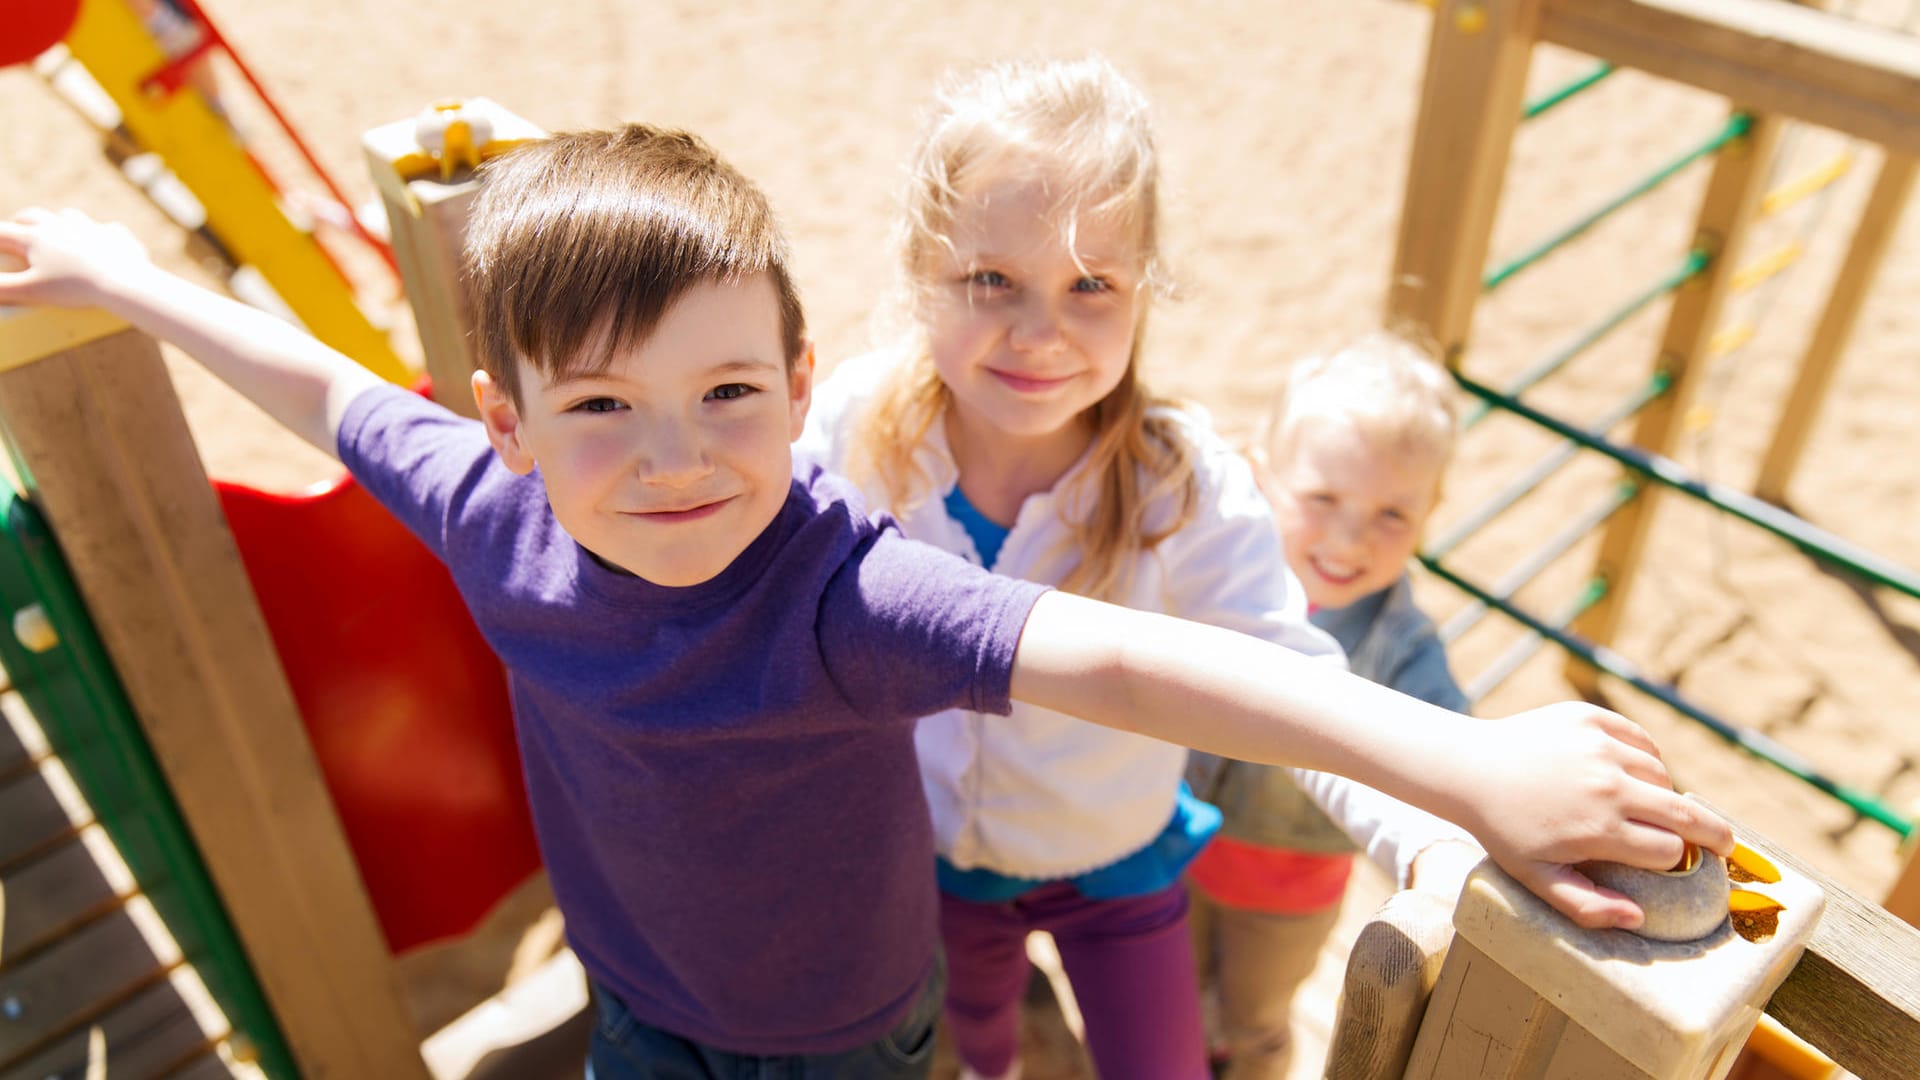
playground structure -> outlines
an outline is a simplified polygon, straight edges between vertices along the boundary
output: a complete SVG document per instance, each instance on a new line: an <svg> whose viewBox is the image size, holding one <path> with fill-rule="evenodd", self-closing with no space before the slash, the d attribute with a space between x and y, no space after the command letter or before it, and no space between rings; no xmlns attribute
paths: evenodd
<svg viewBox="0 0 1920 1080"><path fill-rule="evenodd" d="M1409 185L1388 305L1388 321L1431 335L1478 406L1468 423L1499 410L1558 435L1561 446L1425 546L1420 558L1429 570L1467 593L1476 603L1442 630L1451 639L1493 608L1531 629L1515 657L1548 640L1568 651L1568 678L1591 693L1602 671L1657 699L1754 756L1786 771L1905 838L1913 831L1908 816L1874 796L1833 780L1783 745L1711 714L1608 649L1641 557L1657 489L1683 494L1784 539L1816 560L1896 593L1920 598L1920 577L1752 495L1698 479L1666 457L1709 364L1747 327L1719 325L1728 299L1779 261L1778 253L1750 263L1744 249L1752 226L1766 210L1837 176L1832 164L1769 193L1764 172L1790 116L1881 143L1886 156L1755 483L1760 495L1781 499L1912 184L1920 118L1910 91L1920 73L1920 50L1910 37L1865 27L1818 11L1744 2L1721 9L1671 0L1567 7L1553 3L1448 7L1438 13L1425 90L1411 169L1423 182ZM1731 97L1737 107L1706 139L1617 198L1499 267L1484 269L1509 149L1518 126L1591 86L1617 66L1634 66ZM1681 265L1507 384L1497 389L1470 374L1469 331L1476 301L1697 159L1716 163ZM1446 561L1462 544L1585 449L1625 466L1617 485L1491 587L1469 580ZM1648 379L1596 421L1569 423L1520 398L1638 310L1670 295L1673 304ZM1550 618L1527 612L1511 602L1516 592L1589 532L1604 526L1595 570L1572 602ZM1600 53L1601 67L1529 104L1522 97L1528 59L1536 39ZM1890 896L1891 909L1912 921L1920 918L1912 866ZM1630 419L1636 424L1630 441L1610 441L1609 432ZM1496 678L1517 666L1505 656L1495 664Z"/></svg>
<svg viewBox="0 0 1920 1080"><path fill-rule="evenodd" d="M1513 654L1522 659L1544 639L1567 651L1569 679L1591 693L1602 673L1621 680L1905 837L1914 823L1871 795L1835 782L1775 741L1715 716L1608 649L1647 536L1653 495L1662 488L1705 502L1877 587L1920 597L1920 578L1778 508L1907 195L1920 149L1920 41L1812 10L1758 0L1448 0L1436 6L1387 312L1388 323L1431 337L1478 406L1471 419L1502 410L1553 432L1563 445L1427 546L1421 562L1474 601L1451 634L1496 609L1532 631ZM1890 1078L1920 1075L1920 984L1912 976L1920 938L1888 913L1920 922L1920 873L1911 855L1882 910L1824 881L1830 917L1813 930L1805 956L1707 1022L1696 1013L1710 986L1681 976L1635 982L1658 959L1558 921L1481 871L1452 913L1396 896L1363 932L1352 961L1329 1075L1344 1077L1666 1077L1827 1074L1764 1070L1828 1068L1817 1055L1778 1049L1755 1063L1736 1059L1718 1024L1765 1010L1857 1076ZM1708 362L1738 346L1743 327L1720 328L1726 301L1745 284L1778 273L1792 254L1747 262L1749 229L1763 212L1830 184L1846 167L1832 165L1769 193L1765 170L1789 117L1830 128L1883 147L1884 161L1755 483L1758 497L1697 479L1667 457ZM1515 130L1623 67L1633 67L1726 96L1733 104L1725 124L1649 178L1504 264L1485 269ZM1478 299L1692 162L1715 161L1686 255L1677 268L1502 388L1470 375L1472 319ZM1583 450L1603 455L1625 467L1617 486L1491 587L1468 579L1445 560L1462 543ZM1673 299L1648 382L1596 421L1567 422L1520 398L1642 307L1669 296ZM1595 528L1603 528L1597 563L1585 587L1559 614L1544 618L1515 604L1513 594ZM1530 103L1524 96L1528 65L1540 41L1592 53L1601 66ZM1510 656L1474 684L1481 693L1518 666ZM1609 432L1633 419L1632 440L1616 443Z"/></svg>
<svg viewBox="0 0 1920 1080"><path fill-rule="evenodd" d="M5 367L57 351L60 358L0 375L0 421L29 496L6 507L7 597L19 629L0 654L48 736L6 763L5 801L36 813L10 816L5 868L7 965L0 968L0 997L11 1003L0 1065L41 1076L108 1059L135 1069L187 1061L256 1064L268 1075L425 1076L419 1038L394 986L393 955L467 932L538 868L501 672L439 564L349 480L292 498L207 483L155 343L91 313L30 312L7 317ZM153 1014L167 1015L165 989L190 963L233 1029L173 1019L156 1038ZM118 881L91 870L79 835L91 812L131 869ZM177 944L155 946L123 912L153 907ZM82 800L45 806L42 781L71 776Z"/></svg>
<svg viewBox="0 0 1920 1080"><path fill-rule="evenodd" d="M420 1076L416 1034L397 1018L389 969L397 938L369 861L354 836L353 811L327 771L327 737L315 731L254 553L311 531L297 526L257 549L230 503L224 525L177 418L153 415L152 402L171 399L152 344L92 316L8 322L8 362L57 353L58 357L0 376L0 410L34 490L32 501L52 527L156 756L245 951L265 1008L283 1029L284 1048L246 1022L244 1008L226 1006L250 1053L269 1074ZM1825 882L1829 915L1810 931L1807 954L1775 995L1775 1010L1834 1053L1893 1055L1844 1059L1860 1076L1914 1076L1913 942L1868 905ZM395 247L417 307L438 294L439 314L420 323L459 327L457 294L445 274L466 187L416 175L376 132L367 147L392 219L400 205L419 219L395 218ZM1493 44L1511 90L1524 74L1523 28L1544 14L1538 4L1449 5L1436 15L1434 59ZM58 1020L70 1028L97 1020L111 1042L129 1001L123 988L104 1012L84 1004ZM37 1041L0 1043L0 1060L11 1063L58 1049L53 1017L38 1017ZM1454 118L1493 115L1461 107L1481 73L1469 62L1448 76ZM1515 1062L1552 1065L1547 1039L1523 1035ZM53 656L86 634L55 618ZM1683 267L1689 281L1711 282L1715 263L1705 255ZM1721 145L1754 145L1750 122L1730 126ZM47 939L29 940L48 963L75 956ZM1455 351L1465 344L1470 300L1457 339L1440 333L1438 320L1421 320ZM1482 223L1490 220L1502 168L1489 167L1468 177L1495 178ZM81 736L31 754L72 759ZM1396 313L1418 317L1423 299L1396 294ZM1445 213L1418 219L1471 229L1474 222ZM1850 1047L1864 1022L1878 1047ZM1485 235L1466 279L1478 288ZM366 745L364 732L339 738L346 753ZM1518 1017L1550 1019L1553 1011L1525 1004ZM298 626L307 599L281 609ZM1805 1016L1828 1017L1836 1032L1808 1025ZM450 890L477 904L482 886ZM31 852L8 867L45 865ZM388 748L415 761L432 751ZM1509 935L1522 949L1544 937ZM111 1047L123 1061L137 1039ZM1658 397L1674 401L1671 376ZM1511 990L1497 1002L1527 1001ZM1821 881L1796 867L1798 881Z"/></svg>
<svg viewBox="0 0 1920 1080"><path fill-rule="evenodd" d="M178 11L177 24L190 30L192 44L176 51L165 48L127 0L44 0L17 44L10 42L4 62L32 60L37 71L103 136L107 150L180 226L206 237L231 271L249 270L266 286L247 290L263 302L281 307L320 338L391 381L405 382L408 372L388 338L358 305L353 281L310 224L294 220L288 193L241 139L224 110L195 87L191 74L218 58L228 65L326 196L318 201L336 207L340 232L396 274L399 267L386 241L371 233L345 206L346 198L240 56L194 0L141 0L144 7Z"/></svg>
<svg viewBox="0 0 1920 1080"><path fill-rule="evenodd" d="M61 353L63 361L14 372L0 391L0 419L25 498L4 499L0 571L16 634L0 642L0 658L30 713L0 735L0 944L0 1073L11 1076L427 1076L415 1023L396 986L395 957L467 934L513 892L541 884L501 670L437 561L348 479L291 497L208 483L155 345L92 313L0 313L0 367ZM36 66L101 127L109 146L151 152L197 199L179 223L258 271L286 300L286 313L390 380L413 378L354 303L351 284L312 234L288 218L278 191L185 71L223 38L205 22L196 49L166 57L122 0L88 0L45 22ZM454 117L399 167L470 167L500 142L459 143L476 125Z"/></svg>

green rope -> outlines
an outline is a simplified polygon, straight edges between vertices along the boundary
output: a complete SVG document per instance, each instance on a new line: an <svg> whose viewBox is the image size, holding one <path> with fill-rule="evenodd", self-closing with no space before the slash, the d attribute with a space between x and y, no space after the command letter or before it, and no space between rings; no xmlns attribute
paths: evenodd
<svg viewBox="0 0 1920 1080"><path fill-rule="evenodd" d="M1636 447L1618 445L1542 412L1456 372L1455 381L1473 395L1606 456L1659 483L1729 513L1780 537L1818 560L1837 566L1877 584L1920 600L1920 575L1856 546L1773 505L1741 491L1694 478L1673 460Z"/></svg>
<svg viewBox="0 0 1920 1080"><path fill-rule="evenodd" d="M1615 69L1611 63L1603 62L1589 72L1525 104L1522 115L1523 120L1532 120L1608 77Z"/></svg>
<svg viewBox="0 0 1920 1080"><path fill-rule="evenodd" d="M1826 777L1795 752L1763 734L1728 723L1686 700L1672 685L1656 682L1641 674L1633 664L1615 652L1554 627L1468 581L1438 561L1420 555L1420 561L1433 573L1485 604L1495 608L1598 669L1621 680L1702 725L1736 747L1775 766L1844 803L1855 812L1892 829L1904 839L1912 833L1914 824L1873 796Z"/></svg>
<svg viewBox="0 0 1920 1080"><path fill-rule="evenodd" d="M1693 250L1678 268L1610 313L1593 326L1522 374L1504 389L1507 394L1516 396L1547 378L1647 306L1667 295L1705 271L1712 261L1712 256L1703 250ZM1470 430L1492 411L1492 406L1477 401L1462 420L1461 431Z"/></svg>
<svg viewBox="0 0 1920 1080"><path fill-rule="evenodd" d="M1567 439L1538 459L1528 469L1450 528L1426 548L1426 553L1433 558L1443 558L1483 527L1549 478L1576 455L1580 444ZM1586 429L1590 435L1602 436L1670 390L1673 381L1666 372L1655 372L1645 383Z"/></svg>
<svg viewBox="0 0 1920 1080"><path fill-rule="evenodd" d="M1546 543L1518 562L1491 586L1493 593L1501 599L1509 600L1549 566L1567 553L1573 546L1637 497L1641 490L1640 485L1629 479L1617 484L1609 496L1569 523ZM1477 625L1489 609L1478 602L1469 604L1453 614L1438 631L1442 644L1450 644ZM1437 552L1428 552L1429 557L1442 558Z"/></svg>
<svg viewBox="0 0 1920 1080"><path fill-rule="evenodd" d="M1718 151L1727 144L1745 135L1751 127L1751 118L1745 113L1734 113L1718 133L1663 166L1602 206L1488 274L1483 280L1484 290L1492 291L1518 273L1569 241L1577 237L1620 208L1653 190L1697 160Z"/></svg>
<svg viewBox="0 0 1920 1080"><path fill-rule="evenodd" d="M1548 641L1544 635L1530 632L1514 643L1462 690L1470 705L1478 703L1518 671ZM1590 578L1580 593L1554 616L1549 625L1562 631L1601 600L1607 592L1607 584L1604 578L1597 576Z"/></svg>

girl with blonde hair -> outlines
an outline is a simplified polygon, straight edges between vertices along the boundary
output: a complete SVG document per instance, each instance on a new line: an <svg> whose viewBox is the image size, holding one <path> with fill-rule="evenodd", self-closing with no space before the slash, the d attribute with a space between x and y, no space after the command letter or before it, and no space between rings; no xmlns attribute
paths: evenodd
<svg viewBox="0 0 1920 1080"><path fill-rule="evenodd" d="M801 448L856 480L875 509L891 512L906 533L996 570L1109 601L1215 623L1307 652L1338 657L1332 641L1310 628L1252 469L1197 415L1149 392L1137 371L1150 301L1166 289L1158 245L1158 166L1143 94L1102 59L996 63L946 80L912 161L898 240L909 328L893 345L844 364L818 389ZM1019 705L1011 723L955 709L920 720L915 741L936 835L943 938L950 970L945 1014L967 1077L1017 1077L1019 1004L1029 975L1023 941L1032 929L1052 932L1075 992L1094 1062L1104 1079L1195 1080L1208 1074L1181 871L1219 825L1219 813L1186 791L1183 747ZM1372 792L1320 774L1301 774L1371 851L1403 876L1421 837L1461 834Z"/></svg>

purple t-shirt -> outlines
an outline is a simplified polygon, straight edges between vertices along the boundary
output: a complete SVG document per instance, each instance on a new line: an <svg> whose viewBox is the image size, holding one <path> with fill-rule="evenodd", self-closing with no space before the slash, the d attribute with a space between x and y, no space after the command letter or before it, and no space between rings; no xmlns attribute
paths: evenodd
<svg viewBox="0 0 1920 1080"><path fill-rule="evenodd" d="M534 824L571 943L587 970L644 1022L718 1048L753 1054L832 1053L875 1040L901 1020L931 967L936 935L934 847L913 744L914 718L952 707L1007 713L1014 646L1041 587L990 574L867 519L851 486L811 466L798 467L789 498L772 525L714 580L686 588L662 587L602 567L556 523L538 476L516 476L497 461L480 427L404 390L382 387L366 391L349 406L337 435L342 459L357 478L448 565L478 625L507 667Z"/></svg>

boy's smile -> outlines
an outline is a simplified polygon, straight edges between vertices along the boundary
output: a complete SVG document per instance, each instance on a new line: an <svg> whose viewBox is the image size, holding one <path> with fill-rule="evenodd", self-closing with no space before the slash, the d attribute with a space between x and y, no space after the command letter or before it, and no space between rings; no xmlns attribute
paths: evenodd
<svg viewBox="0 0 1920 1080"><path fill-rule="evenodd" d="M770 279L757 275L735 284L704 282L692 286L667 310L651 334L637 346L617 351L603 371L552 379L523 359L519 370L524 399L517 408L483 372L473 379L482 418L503 464L523 475L538 467L555 517L574 539L603 562L659 585L689 587L719 575L771 523L790 492L792 466L791 442L802 429L811 394L812 354L795 359L791 372L783 351L778 300Z"/></svg>

